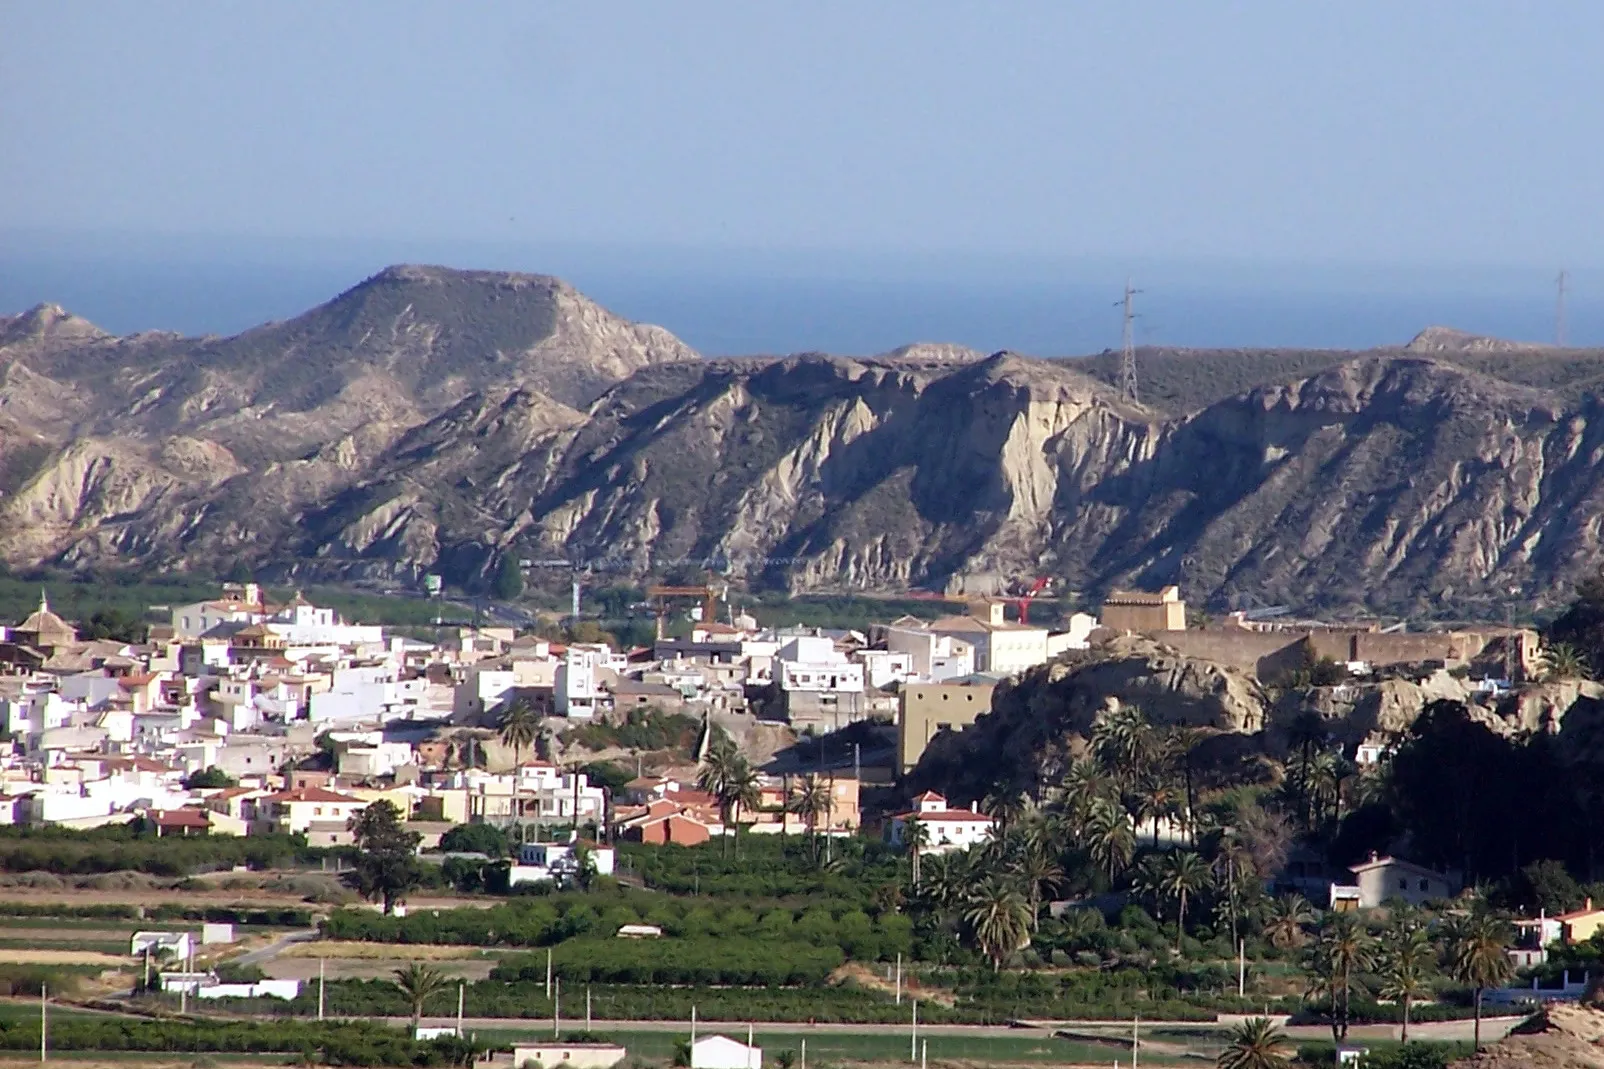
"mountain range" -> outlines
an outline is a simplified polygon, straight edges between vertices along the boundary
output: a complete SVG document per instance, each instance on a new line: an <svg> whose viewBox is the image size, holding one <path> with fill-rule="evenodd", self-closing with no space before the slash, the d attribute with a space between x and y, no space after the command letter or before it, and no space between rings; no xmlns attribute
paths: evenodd
<svg viewBox="0 0 1604 1069"><path fill-rule="evenodd" d="M1604 352L1523 346L1432 327L1407 345L1371 351L1139 350L1139 404L1116 393L1118 353L1053 360L919 344L868 358L807 354L706 360L663 329L626 322L550 276L392 266L300 317L226 338L154 333L115 337L51 304L0 320L0 558L13 567L136 568L221 574L242 563L267 578L409 582L432 570L472 586L505 558L565 559L624 576L694 574L709 562L740 580L794 591L980 589L1039 574L1089 596L1112 587L1179 583L1188 599L1215 609L1260 604L1436 616L1501 614L1513 595L1540 606L1564 600L1573 581L1597 567L1604 508Z"/></svg>

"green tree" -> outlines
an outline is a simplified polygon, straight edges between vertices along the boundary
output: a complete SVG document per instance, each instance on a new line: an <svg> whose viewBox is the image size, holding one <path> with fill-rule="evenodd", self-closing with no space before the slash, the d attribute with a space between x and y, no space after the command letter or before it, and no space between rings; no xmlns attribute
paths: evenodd
<svg viewBox="0 0 1604 1069"><path fill-rule="evenodd" d="M183 782L183 787L189 790L209 788L227 788L237 786L237 781L215 766L210 766L202 770L192 773Z"/></svg>
<svg viewBox="0 0 1604 1069"><path fill-rule="evenodd" d="M1474 1042L1476 1049L1480 1050L1480 1027L1483 995L1486 989L1503 984L1513 974L1513 965L1508 956L1509 931L1502 919L1484 911L1451 917L1444 928L1447 972L1456 981L1472 987L1474 994Z"/></svg>
<svg viewBox="0 0 1604 1069"><path fill-rule="evenodd" d="M802 816L808 832L811 852L814 862L818 861L817 836L817 821L819 817L829 812L832 804L829 786L816 775L808 774L792 787L786 802L786 812Z"/></svg>
<svg viewBox="0 0 1604 1069"><path fill-rule="evenodd" d="M509 844L505 832L491 825L479 823L455 825L443 835L440 842L440 850L450 852L482 853L491 858L500 858L509 854Z"/></svg>
<svg viewBox="0 0 1604 1069"><path fill-rule="evenodd" d="M759 775L729 742L723 741L710 748L697 777L698 787L714 797L719 809L721 821L725 829L725 840L720 843L722 854L729 837L734 836L736 856L739 856L739 818L742 807L755 808L759 800Z"/></svg>
<svg viewBox="0 0 1604 1069"><path fill-rule="evenodd" d="M1012 871L1024 889L1029 909L1030 927L1033 931L1037 928L1041 902L1044 892L1051 895L1064 881L1063 868L1045 844L1027 842L1014 858L1011 865Z"/></svg>
<svg viewBox="0 0 1604 1069"><path fill-rule="evenodd" d="M510 702L498 717L496 727L501 741L514 749L516 763L522 764L525 750L535 742L540 730L540 717L531 704L521 698Z"/></svg>
<svg viewBox="0 0 1604 1069"><path fill-rule="evenodd" d="M1591 667L1585 654L1571 643L1559 642L1544 647L1542 651L1543 676L1546 681L1585 680L1591 678Z"/></svg>
<svg viewBox="0 0 1604 1069"><path fill-rule="evenodd" d="M1241 1023L1230 1033L1227 1045L1217 1057L1217 1069L1286 1069L1291 1063L1286 1035L1267 1018L1259 1017Z"/></svg>
<svg viewBox="0 0 1604 1069"><path fill-rule="evenodd" d="M427 1002L445 989L450 982L445 975L432 966L416 962L394 971L394 983L410 1006L412 1035L415 1035Z"/></svg>
<svg viewBox="0 0 1604 1069"><path fill-rule="evenodd" d="M1411 1008L1414 1002L1432 992L1429 981L1435 962L1435 952L1425 931L1417 927L1390 932L1386 948L1380 958L1378 970L1380 982L1377 995L1398 1003L1402 1011L1401 1039L1408 1043Z"/></svg>
<svg viewBox="0 0 1604 1069"><path fill-rule="evenodd" d="M1339 1044L1345 1042L1351 1018L1351 999L1357 976L1371 965L1373 942L1356 913L1334 911L1326 914L1305 964L1309 979L1309 995L1330 999L1333 1040Z"/></svg>
<svg viewBox="0 0 1604 1069"><path fill-rule="evenodd" d="M1211 874L1208 864L1194 851L1171 851L1160 865L1157 889L1162 898L1178 903L1177 922L1176 953L1180 954L1185 930L1186 913L1189 901L1212 885Z"/></svg>
<svg viewBox="0 0 1604 1069"><path fill-rule="evenodd" d="M1281 950L1295 949L1304 945L1306 941L1305 927L1314 923L1318 918L1307 900L1301 894L1292 893L1281 896L1270 903L1265 920L1264 931L1271 944Z"/></svg>
<svg viewBox="0 0 1604 1069"><path fill-rule="evenodd" d="M349 879L354 889L371 901L382 901L385 915L392 914L396 904L404 902L408 893L422 882L423 872L416 856L420 836L404 827L399 810L389 801L381 799L370 804L348 820L348 827L355 839L359 854Z"/></svg>
<svg viewBox="0 0 1604 1069"><path fill-rule="evenodd" d="M513 601L520 598L524 591L524 578L516 554L508 553L501 557L493 583L493 592L496 598L503 601Z"/></svg>
<svg viewBox="0 0 1604 1069"><path fill-rule="evenodd" d="M992 878L981 883L970 896L964 920L972 932L981 951L992 963L995 971L999 971L1004 960L1029 942L1029 920L1028 905L1018 890L1003 880Z"/></svg>
<svg viewBox="0 0 1604 1069"><path fill-rule="evenodd" d="M1126 812L1110 801L1099 799L1092 807L1085 823L1084 834L1086 850L1096 867L1112 882L1129 867L1135 848L1134 832Z"/></svg>

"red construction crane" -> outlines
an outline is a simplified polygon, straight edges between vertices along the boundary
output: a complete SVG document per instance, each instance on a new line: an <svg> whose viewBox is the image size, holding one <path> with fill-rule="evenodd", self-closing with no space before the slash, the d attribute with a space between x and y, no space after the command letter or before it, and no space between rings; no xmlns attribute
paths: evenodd
<svg viewBox="0 0 1604 1069"><path fill-rule="evenodd" d="M1029 604L1052 582L1051 577L1037 577L1029 588L1026 594L1016 599L1015 603L1018 610L1020 624L1028 623Z"/></svg>

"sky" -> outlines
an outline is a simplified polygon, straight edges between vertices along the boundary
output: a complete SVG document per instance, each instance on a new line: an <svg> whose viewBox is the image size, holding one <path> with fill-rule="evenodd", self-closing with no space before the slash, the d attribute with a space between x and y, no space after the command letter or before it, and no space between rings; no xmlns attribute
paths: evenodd
<svg viewBox="0 0 1604 1069"><path fill-rule="evenodd" d="M213 269L238 275L229 314L251 321L394 259L563 271L655 310L695 304L707 320L752 286L801 281L860 294L925 285L928 310L941 284L1084 287L1078 317L1098 319L1129 273L1178 294L1170 319L1218 290L1254 309L1253 292L1271 292L1284 312L1321 295L1515 301L1525 310L1515 328L1547 330L1557 270L1571 268L1578 329L1604 334L1604 311L1590 320L1593 284L1604 296L1604 64L1604 4L1589 0L1518 4L1477 0L1123 2L902 0L425 3L408 0L138 3L0 1L0 308L45 288L73 291L131 321L162 312L204 320L178 293ZM119 270L152 290L144 312L118 305Z"/></svg>

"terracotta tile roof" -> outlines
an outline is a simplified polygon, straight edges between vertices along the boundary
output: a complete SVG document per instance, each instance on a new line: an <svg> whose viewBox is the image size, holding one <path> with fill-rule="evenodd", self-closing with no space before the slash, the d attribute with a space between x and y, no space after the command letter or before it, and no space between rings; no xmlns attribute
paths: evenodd
<svg viewBox="0 0 1604 1069"><path fill-rule="evenodd" d="M183 808L172 810L150 810L147 815L159 827L209 828L210 822L206 813L201 810Z"/></svg>

